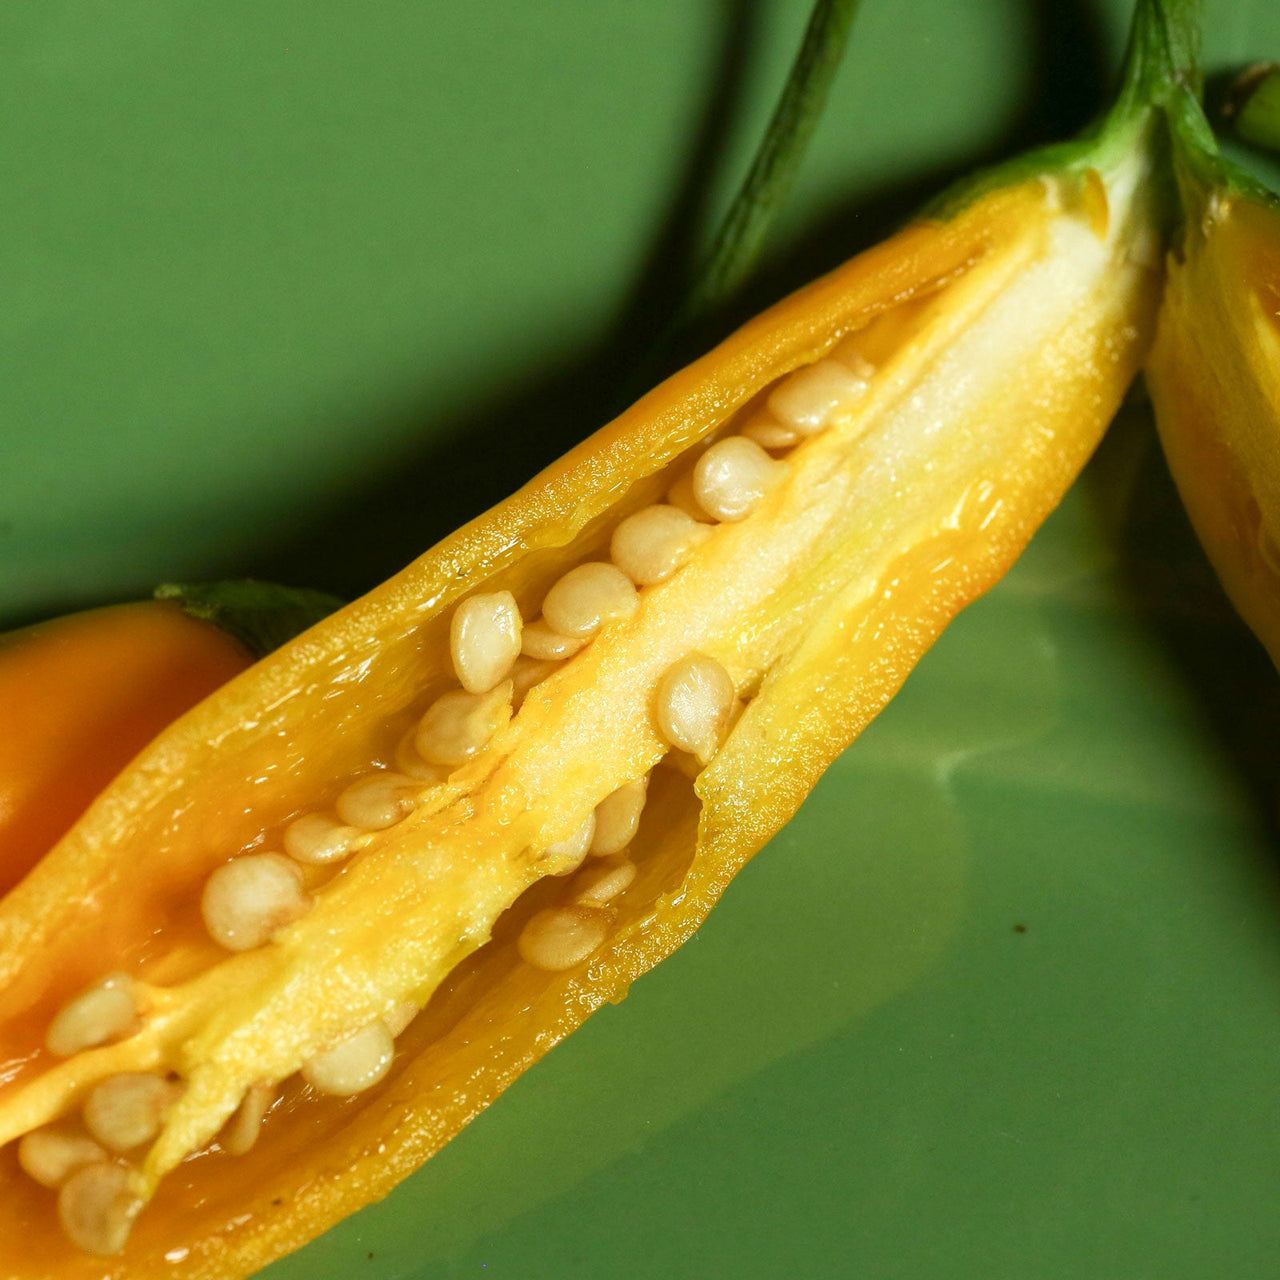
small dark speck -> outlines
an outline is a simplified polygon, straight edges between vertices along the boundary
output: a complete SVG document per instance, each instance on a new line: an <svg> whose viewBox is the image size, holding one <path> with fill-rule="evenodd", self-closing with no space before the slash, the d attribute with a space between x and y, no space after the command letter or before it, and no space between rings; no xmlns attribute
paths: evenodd
<svg viewBox="0 0 1280 1280"><path fill-rule="evenodd" d="M374 1252L371 1251L367 1253L367 1260L374 1260Z"/></svg>
<svg viewBox="0 0 1280 1280"><path fill-rule="evenodd" d="M1017 923L1013 927L1015 933L1024 934L1027 932L1027 926L1021 923Z"/></svg>
<svg viewBox="0 0 1280 1280"><path fill-rule="evenodd" d="M271 1201L273 1207L277 1207L283 1204L283 1199L278 1197Z"/></svg>

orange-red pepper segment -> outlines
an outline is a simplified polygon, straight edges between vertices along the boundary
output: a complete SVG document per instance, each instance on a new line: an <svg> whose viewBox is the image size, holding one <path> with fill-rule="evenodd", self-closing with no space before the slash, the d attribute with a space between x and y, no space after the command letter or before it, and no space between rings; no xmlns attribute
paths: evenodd
<svg viewBox="0 0 1280 1280"><path fill-rule="evenodd" d="M251 658L238 642L216 626L190 618L174 603L144 602L102 608L61 618L0 637L0 699L5 729L0 738L0 894L7 893L74 823L95 795L165 726L249 665Z"/></svg>

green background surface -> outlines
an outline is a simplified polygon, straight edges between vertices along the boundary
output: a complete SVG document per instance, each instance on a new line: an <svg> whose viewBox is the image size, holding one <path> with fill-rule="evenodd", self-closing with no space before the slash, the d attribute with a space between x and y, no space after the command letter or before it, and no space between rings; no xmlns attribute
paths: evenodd
<svg viewBox="0 0 1280 1280"><path fill-rule="evenodd" d="M887 712L831 770L794 822L746 869L697 938L523 1078L486 1116L391 1196L270 1270L270 1280L856 1276L871 1280L1248 1280L1280 1274L1280 888L1275 820L1280 692L1270 667L1223 603L1179 513L1144 407L1138 402L1007 580L957 621ZM15 0L0 14L0 622L146 593L157 580L254 573L351 594L364 590L603 421L634 377L702 231L732 191L800 36L803 2L224 0ZM878 238L952 175L1080 126L1102 102L1123 36L1127 5L1056 0L866 0L848 61L749 307L766 301ZM1211 0L1209 67L1280 52L1280 7L1268 0Z"/></svg>

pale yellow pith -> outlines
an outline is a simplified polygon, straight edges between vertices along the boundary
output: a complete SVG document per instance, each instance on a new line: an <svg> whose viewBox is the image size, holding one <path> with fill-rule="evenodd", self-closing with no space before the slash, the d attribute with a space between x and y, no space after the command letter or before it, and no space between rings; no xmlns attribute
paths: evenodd
<svg viewBox="0 0 1280 1280"><path fill-rule="evenodd" d="M174 1070L186 1084L138 1175L143 1196L186 1155L210 1143L252 1085L289 1076L334 1041L409 1001L420 1006L457 963L488 939L495 920L531 883L559 868L538 853L570 836L606 796L645 774L669 750L654 717L654 694L665 672L693 651L708 654L765 709L772 680L834 616L846 617L884 588L892 566L913 547L981 526L995 515L984 472L999 459L1051 449L1059 401L1098 377L1098 363L1114 357L1100 343L1138 291L1142 269L1124 261L1112 239L1099 238L1085 220L1046 211L1044 219L947 287L915 340L880 368L856 410L786 456L786 473L743 521L717 526L673 578L643 590L635 615L614 624L531 692L513 720L443 786L424 786L419 808L387 830L359 838L360 855L318 891L312 912L258 950L228 957L188 983L139 992L142 1031L121 1043L87 1051L53 1068L0 1105L0 1142L7 1141L78 1106L94 1082L122 1071ZM751 703L739 725L747 730L760 711Z"/></svg>

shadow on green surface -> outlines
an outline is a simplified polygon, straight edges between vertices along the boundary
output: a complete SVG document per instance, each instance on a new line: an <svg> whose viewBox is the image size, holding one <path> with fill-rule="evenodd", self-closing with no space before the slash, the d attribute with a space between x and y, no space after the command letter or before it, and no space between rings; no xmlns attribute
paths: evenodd
<svg viewBox="0 0 1280 1280"><path fill-rule="evenodd" d="M402 567L445 534L503 498L617 412L618 387L630 378L637 354L652 347L690 281L724 154L739 117L749 66L763 26L760 0L724 0L718 47L714 51L706 101L668 207L610 328L589 350L567 356L560 366L525 384L514 386L431 440L416 455L398 458L374 488L339 494L321 516L246 571L262 577L319 584L346 596L357 596ZM399 425L430 422L430 406L407 404L395 431L374 431L380 439L402 436Z"/></svg>
<svg viewBox="0 0 1280 1280"><path fill-rule="evenodd" d="M250 575L322 588L349 597L362 593L407 563L453 528L500 500L619 411L620 388L636 383L636 370L668 323L706 240L708 206L720 177L720 164L743 94L745 75L762 28L759 0L726 0L710 93L667 213L608 331L588 350L568 354L560 365L529 382L509 388L412 455L395 458L375 486L342 492L255 562L224 567L224 576ZM865 193L816 219L799 243L779 253L741 297L672 350L672 368L725 333L739 321L888 234L931 196L967 172L1043 142L1064 138L1079 129L1107 100L1110 75L1102 25L1092 4L1039 0L1033 5L1034 55L1027 96L1011 110L1007 130L990 145L892 188ZM430 422L430 406L407 404L394 430L372 432L377 439L403 436L400 425ZM658 367L651 382L671 370Z"/></svg>
<svg viewBox="0 0 1280 1280"><path fill-rule="evenodd" d="M1269 835L1274 864L1269 874L1280 910L1280 833L1276 803L1280 795L1280 680L1264 649L1233 610L1195 536L1164 458L1145 391L1139 386L1117 418L1084 476L1084 488L1115 545L1122 582L1131 606L1160 646L1169 654L1200 709L1207 731L1220 743L1251 796L1261 825Z"/></svg>

